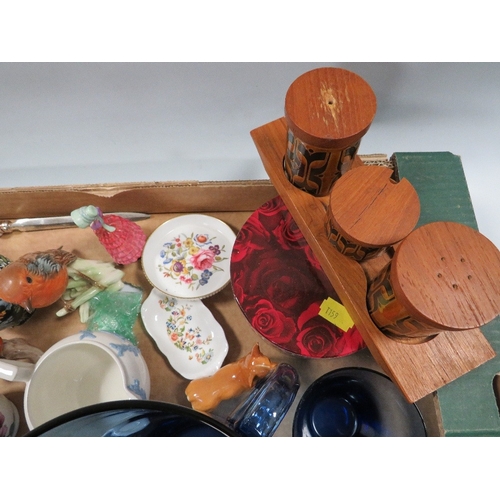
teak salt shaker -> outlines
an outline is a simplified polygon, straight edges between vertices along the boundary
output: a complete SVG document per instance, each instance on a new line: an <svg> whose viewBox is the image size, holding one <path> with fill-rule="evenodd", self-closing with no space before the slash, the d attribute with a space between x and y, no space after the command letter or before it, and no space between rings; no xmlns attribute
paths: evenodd
<svg viewBox="0 0 500 500"><path fill-rule="evenodd" d="M376 96L367 82L355 73L339 68L325 67L315 69L301 75L290 85L285 98L285 117L288 129L286 154L284 160L284 170L289 181L295 186L315 196L325 196L342 173L349 169L356 155L361 139L369 129L376 112Z"/></svg>
<svg viewBox="0 0 500 500"><path fill-rule="evenodd" d="M368 308L372 319L382 332L397 340L410 343L418 343L430 340L443 331L461 331L477 328L489 322L500 314L500 252L491 241L471 227L458 223L445 221L426 224L413 231L396 249L393 259L370 285L368 292Z"/></svg>
<svg viewBox="0 0 500 500"><path fill-rule="evenodd" d="M352 169L341 177L334 185L330 193L326 219L326 230L329 241L341 253L357 261L361 261L374 256L383 249L397 243L407 236L417 224L420 214L420 204L417 192L408 180L403 178L398 182L392 179L393 169L380 166L361 166Z"/></svg>

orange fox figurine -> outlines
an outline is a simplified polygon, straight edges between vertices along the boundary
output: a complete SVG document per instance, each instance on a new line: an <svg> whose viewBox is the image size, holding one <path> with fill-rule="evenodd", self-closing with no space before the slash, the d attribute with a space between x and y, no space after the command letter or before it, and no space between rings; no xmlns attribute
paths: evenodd
<svg viewBox="0 0 500 500"><path fill-rule="evenodd" d="M0 299L6 302L19 305L31 313L36 309L48 306L54 303L64 294L68 281L67 266L75 260L76 256L59 248L50 250L30 253L24 255L17 260L11 262L0 270Z"/></svg>
<svg viewBox="0 0 500 500"><path fill-rule="evenodd" d="M188 400L191 404L194 410L202 412L209 412L218 406L220 402L237 396L246 390L252 388L258 378L263 378L278 365L261 353L258 344L255 344L251 352L242 358L221 368L212 376L194 380L189 383L185 392Z"/></svg>

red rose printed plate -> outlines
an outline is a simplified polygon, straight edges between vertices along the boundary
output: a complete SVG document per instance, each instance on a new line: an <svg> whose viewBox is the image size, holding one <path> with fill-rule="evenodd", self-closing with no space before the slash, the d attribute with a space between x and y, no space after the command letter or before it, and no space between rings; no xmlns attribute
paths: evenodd
<svg viewBox="0 0 500 500"><path fill-rule="evenodd" d="M236 300L247 319L256 331L273 344L285 350L298 355L315 358L332 358L350 355L364 348L365 344L355 325L345 332L319 315L321 303L328 298L341 302L300 230L279 195L263 205L249 217L237 235L231 255L230 269L232 289Z"/></svg>

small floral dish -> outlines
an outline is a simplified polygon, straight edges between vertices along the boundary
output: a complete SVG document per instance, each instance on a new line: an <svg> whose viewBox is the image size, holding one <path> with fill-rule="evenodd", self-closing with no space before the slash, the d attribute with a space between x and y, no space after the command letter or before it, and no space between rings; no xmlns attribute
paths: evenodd
<svg viewBox="0 0 500 500"><path fill-rule="evenodd" d="M236 236L229 226L220 220L206 215L196 214L191 214L176 217L164 223L153 232L146 242L142 256L142 266L147 278L154 287L169 296L184 299L200 299L208 297L223 289L230 282L230 257Z"/></svg>
<svg viewBox="0 0 500 500"><path fill-rule="evenodd" d="M141 307L141 317L147 331L155 341L159 349L167 358L173 369L185 378L191 380L213 375L221 366L228 352L228 345L225 333L210 311L201 300L185 300L168 296L154 288Z"/></svg>

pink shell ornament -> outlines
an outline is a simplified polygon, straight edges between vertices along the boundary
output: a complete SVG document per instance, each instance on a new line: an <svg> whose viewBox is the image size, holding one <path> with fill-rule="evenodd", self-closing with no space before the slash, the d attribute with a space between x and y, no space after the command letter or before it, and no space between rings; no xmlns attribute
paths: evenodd
<svg viewBox="0 0 500 500"><path fill-rule="evenodd" d="M104 215L100 209L94 206L90 205L78 209L71 212L71 216L77 226L84 228L90 226L115 263L124 265L136 262L141 256L146 240L146 235L140 226L134 222L114 214L108 214Z"/></svg>

